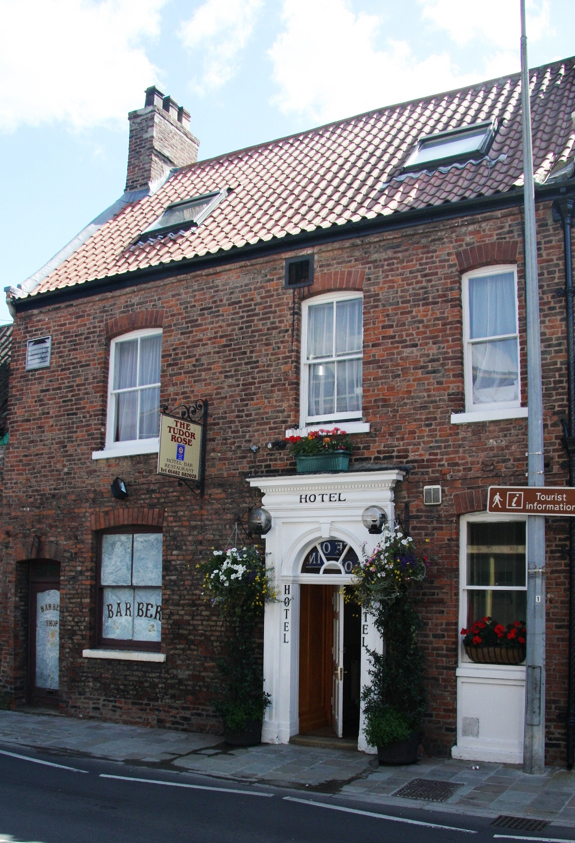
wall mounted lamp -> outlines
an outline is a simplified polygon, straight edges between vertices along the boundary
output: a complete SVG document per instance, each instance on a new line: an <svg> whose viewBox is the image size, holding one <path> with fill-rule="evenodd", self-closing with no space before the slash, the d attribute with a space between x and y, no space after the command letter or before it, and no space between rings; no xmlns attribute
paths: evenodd
<svg viewBox="0 0 575 843"><path fill-rule="evenodd" d="M111 485L111 492L113 497L120 500L125 499L128 495L127 488L125 483L120 477L115 477Z"/></svg>
<svg viewBox="0 0 575 843"><path fill-rule="evenodd" d="M362 522L370 534L380 534L382 531L384 526L387 522L387 516L384 510L380 507L376 505L372 505L365 509L362 514Z"/></svg>
<svg viewBox="0 0 575 843"><path fill-rule="evenodd" d="M248 517L247 521L248 525L248 535L255 534L253 535L261 536L266 534L270 531L272 524L272 519L270 514L265 508L259 507L251 509L248 513Z"/></svg>

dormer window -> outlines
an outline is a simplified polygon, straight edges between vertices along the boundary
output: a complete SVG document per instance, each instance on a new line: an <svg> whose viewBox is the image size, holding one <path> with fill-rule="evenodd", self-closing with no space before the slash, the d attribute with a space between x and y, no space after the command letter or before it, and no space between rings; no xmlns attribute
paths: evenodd
<svg viewBox="0 0 575 843"><path fill-rule="evenodd" d="M171 204L156 221L144 230L143 234L152 234L183 230L200 225L204 220L227 195L228 190L221 190L198 196Z"/></svg>
<svg viewBox="0 0 575 843"><path fill-rule="evenodd" d="M404 166L404 170L411 170L425 167L429 164L435 167L444 162L449 163L457 161L477 160L484 156L490 148L496 129L496 122L490 121L421 137Z"/></svg>

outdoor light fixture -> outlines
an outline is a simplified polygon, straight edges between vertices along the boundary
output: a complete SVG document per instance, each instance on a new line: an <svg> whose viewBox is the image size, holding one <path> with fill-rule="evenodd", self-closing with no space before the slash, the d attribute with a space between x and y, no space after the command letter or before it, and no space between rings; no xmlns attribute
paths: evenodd
<svg viewBox="0 0 575 843"><path fill-rule="evenodd" d="M380 534L382 531L384 526L387 521L387 517L385 512L381 507L374 505L365 508L362 514L362 522L370 534Z"/></svg>
<svg viewBox="0 0 575 843"><path fill-rule="evenodd" d="M270 531L272 524L272 519L270 513L265 509L258 506L257 508L251 509L248 514L248 535L253 534L260 536L266 534Z"/></svg>
<svg viewBox="0 0 575 843"><path fill-rule="evenodd" d="M115 477L111 485L111 492L113 497L121 500L126 498L128 494L125 482L119 477Z"/></svg>

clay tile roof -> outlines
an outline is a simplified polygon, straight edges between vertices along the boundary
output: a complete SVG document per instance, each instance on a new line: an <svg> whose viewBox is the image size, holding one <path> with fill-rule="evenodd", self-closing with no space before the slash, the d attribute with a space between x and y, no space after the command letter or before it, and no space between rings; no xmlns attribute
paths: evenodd
<svg viewBox="0 0 575 843"><path fill-rule="evenodd" d="M27 294L32 295L163 264L187 260L273 240L286 241L292 235L395 214L515 190L522 180L520 93L520 75L516 74L462 89L387 107L303 133L210 159L176 170L157 192L124 204ZM575 109L575 59L571 58L531 70L534 170L539 180L546 178L557 162L575 153L575 141L571 116ZM484 160L428 166L420 171L403 173L402 168L420 136L496 119L499 126L493 143ZM225 188L231 191L200 226L170 235L143 236L142 232L155 221L170 203Z"/></svg>

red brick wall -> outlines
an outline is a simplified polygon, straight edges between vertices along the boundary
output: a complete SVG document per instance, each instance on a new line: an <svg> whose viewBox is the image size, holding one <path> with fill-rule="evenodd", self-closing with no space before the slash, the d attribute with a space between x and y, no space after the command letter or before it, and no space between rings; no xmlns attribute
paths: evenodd
<svg viewBox="0 0 575 843"><path fill-rule="evenodd" d="M398 490L398 514L409 501L412 534L432 559L421 599L430 706L425 728L427 750L447 754L455 741L456 669L458 652L459 514L483 506L488 484L525 484L528 421L521 419L452 426L450 414L465 411L461 330L461 275L475 254L489 263L518 256L523 395L526 399L525 319L521 218L512 210L318 247L315 251L315 285L310 291L285 291L283 255L19 314L14 329L12 399L3 514L7 619L0 627L2 654L0 687L22 699L25 691L25 612L15 579L17 547L36 534L63 547L61 614L62 706L68 711L132 722L211 730L219 728L211 707L216 676L214 652L219 639L217 618L202 599L195 564L211 547L229 544L236 518L253 500L246 476L294 472L288 453L267 450L264 445L298 424L301 298L331 289L364 288L364 413L372 431L355 437L354 462L412 464L413 470ZM206 397L210 405L205 498L196 497L174 480L156 475L156 455L93 461L90 452L104 447L109 337L160 314L163 325L161 401L170 407ZM165 664L126 663L81 659L81 649L94 645L95 531L106 513L136 508L164 512L164 617L162 649L169 655ZM562 236L548 206L539 208L540 270L547 485L567 483L559 417L566 412L564 301L555 295L562 284ZM554 654L548 674L549 761L563 761L567 644L567 526L561 519L548 519L549 652ZM48 334L54 338L50 369L24 372L25 339ZM444 499L440 507L423 507L422 487L441 483ZM117 474L126 482L130 497L124 502L111 499L110 483Z"/></svg>

